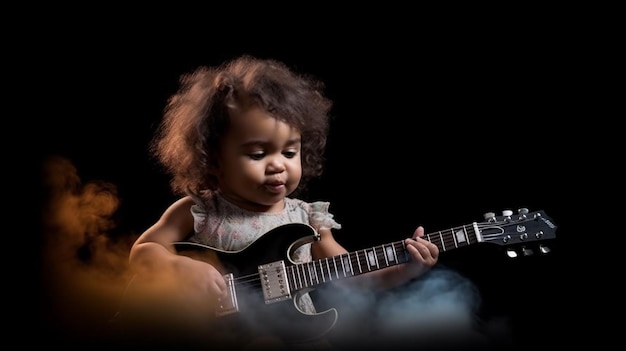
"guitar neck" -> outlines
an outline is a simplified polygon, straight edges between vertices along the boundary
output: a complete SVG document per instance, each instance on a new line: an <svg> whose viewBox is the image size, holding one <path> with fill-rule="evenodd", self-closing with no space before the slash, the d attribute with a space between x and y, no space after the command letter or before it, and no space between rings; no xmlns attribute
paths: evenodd
<svg viewBox="0 0 626 351"><path fill-rule="evenodd" d="M376 271L385 268L405 263L411 259L404 240L393 242L342 254L332 257L290 266L287 269L287 276L292 290L299 290L306 287L313 287L321 284ZM434 244L443 252L477 243L481 241L480 233L475 224L457 227L424 235L423 239L427 240Z"/></svg>

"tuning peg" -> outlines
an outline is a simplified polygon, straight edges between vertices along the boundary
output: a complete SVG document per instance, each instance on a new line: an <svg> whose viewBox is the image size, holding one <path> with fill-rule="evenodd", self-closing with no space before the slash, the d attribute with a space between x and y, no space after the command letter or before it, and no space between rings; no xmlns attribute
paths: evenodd
<svg viewBox="0 0 626 351"><path fill-rule="evenodd" d="M494 222L495 220L495 213L493 212L485 212L483 216L485 217L483 218L489 222Z"/></svg>
<svg viewBox="0 0 626 351"><path fill-rule="evenodd" d="M540 245L539 248L539 249L542 254L546 254L550 252L551 250L550 248L544 245Z"/></svg>
<svg viewBox="0 0 626 351"><path fill-rule="evenodd" d="M518 211L519 216L518 218L519 220L523 220L527 218L527 216L526 216L529 212L528 208L522 208L518 209Z"/></svg>
<svg viewBox="0 0 626 351"><path fill-rule="evenodd" d="M510 222L511 220L511 216L513 213L513 211L509 210L504 210L502 211L502 215L503 217L505 222Z"/></svg>
<svg viewBox="0 0 626 351"><path fill-rule="evenodd" d="M506 251L506 255L510 258L516 258L518 255L516 251L511 249L507 249Z"/></svg>

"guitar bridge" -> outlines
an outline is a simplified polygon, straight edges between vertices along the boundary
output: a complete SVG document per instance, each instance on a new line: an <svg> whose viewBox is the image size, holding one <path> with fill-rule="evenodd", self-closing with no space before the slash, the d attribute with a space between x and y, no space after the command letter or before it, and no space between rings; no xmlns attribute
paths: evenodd
<svg viewBox="0 0 626 351"><path fill-rule="evenodd" d="M224 275L227 286L227 297L218 299L219 305L217 306L216 315L218 316L222 316L234 313L239 311L236 293L234 285L234 277L232 273Z"/></svg>
<svg viewBox="0 0 626 351"><path fill-rule="evenodd" d="M269 304L290 299L291 295L284 261L277 261L267 264L259 265L258 267L259 275L261 279L262 289L266 304Z"/></svg>

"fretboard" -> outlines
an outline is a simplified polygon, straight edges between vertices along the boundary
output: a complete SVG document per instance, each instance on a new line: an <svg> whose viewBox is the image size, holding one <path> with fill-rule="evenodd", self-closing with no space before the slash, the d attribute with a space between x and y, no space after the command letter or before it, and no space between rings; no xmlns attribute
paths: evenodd
<svg viewBox="0 0 626 351"><path fill-rule="evenodd" d="M411 259L403 239L391 243L380 245L310 262L298 264L287 267L287 275L291 290L299 290L306 287L312 287L322 284L375 271L407 262ZM480 242L476 227L470 224L458 227L444 230L424 235L423 239L427 240L434 244L443 252Z"/></svg>

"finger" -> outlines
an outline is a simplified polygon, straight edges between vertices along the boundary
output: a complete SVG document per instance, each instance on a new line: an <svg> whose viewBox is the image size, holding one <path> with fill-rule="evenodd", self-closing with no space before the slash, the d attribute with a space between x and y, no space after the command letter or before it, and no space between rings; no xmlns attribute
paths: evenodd
<svg viewBox="0 0 626 351"><path fill-rule="evenodd" d="M424 228L422 226L418 226L415 230L412 237L415 239L416 238L423 237L424 235Z"/></svg>
<svg viewBox="0 0 626 351"><path fill-rule="evenodd" d="M227 290L227 286L226 279L218 272L214 270L209 270L209 274L206 279L208 284L207 287L213 294L220 295L224 294Z"/></svg>
<svg viewBox="0 0 626 351"><path fill-rule="evenodd" d="M424 239L420 238L413 239L407 239L407 246L415 248L415 252L420 255L418 257L424 260L428 260L430 258L437 259L439 251L436 245Z"/></svg>
<svg viewBox="0 0 626 351"><path fill-rule="evenodd" d="M225 279L219 279L217 282L218 285L220 290L223 294L226 294L228 290L228 287Z"/></svg>
<svg viewBox="0 0 626 351"><path fill-rule="evenodd" d="M408 238L406 248L407 246L407 251L418 261L422 261L425 259L415 243L415 241L409 241L410 239L409 240Z"/></svg>
<svg viewBox="0 0 626 351"><path fill-rule="evenodd" d="M417 238L416 240L417 244L415 244L425 248L423 249L427 251L428 256L435 258L437 258L439 253L439 248L434 244L427 240L421 238Z"/></svg>

